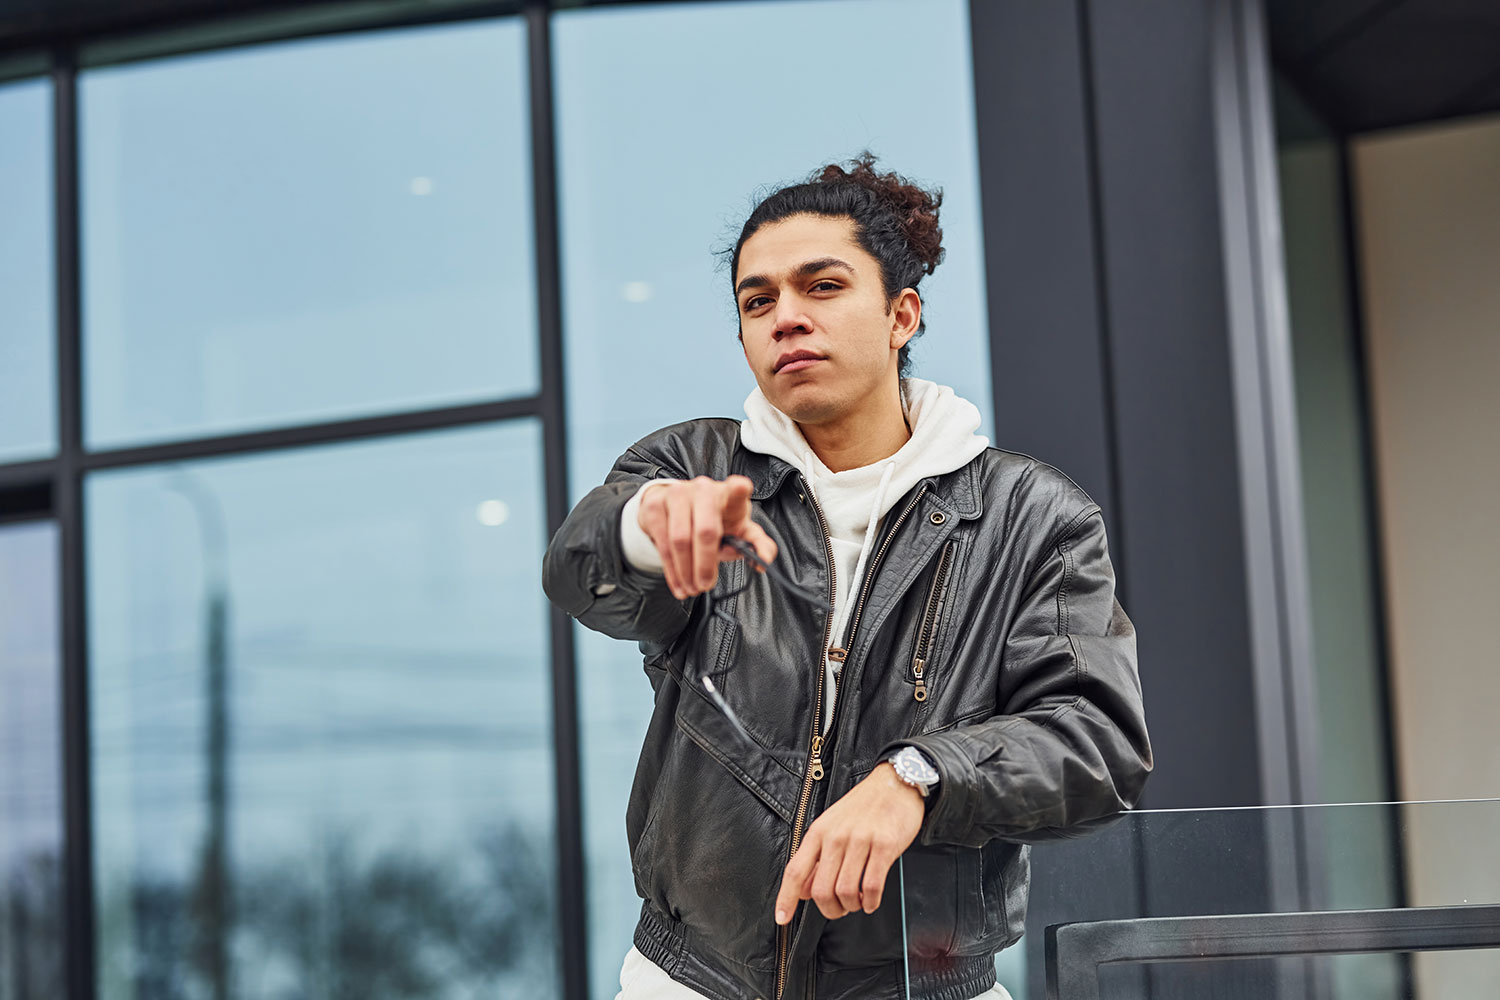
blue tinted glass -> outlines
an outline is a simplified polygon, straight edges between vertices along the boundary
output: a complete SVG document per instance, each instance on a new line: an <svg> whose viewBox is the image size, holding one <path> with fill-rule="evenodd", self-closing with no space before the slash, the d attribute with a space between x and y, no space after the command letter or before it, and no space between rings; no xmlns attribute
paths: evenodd
<svg viewBox="0 0 1500 1000"><path fill-rule="evenodd" d="M539 577L545 527L538 425L528 422L98 474L87 480L92 753L99 993L102 1000L211 995L221 967L232 997L556 996L554 811L547 617Z"/></svg>
<svg viewBox="0 0 1500 1000"><path fill-rule="evenodd" d="M576 497L598 483L627 445L657 427L698 416L742 416L742 402L754 383L736 339L736 316L728 279L713 250L732 243L758 188L803 177L817 166L871 149L885 167L942 188L946 261L922 283L928 331L913 347L914 374L953 386L990 417L990 393L967 5L961 0L915 3L886 0L824 0L804 3L742 3L580 11L557 16L555 40L571 484ZM623 830L626 802L652 699L634 646L580 630L579 661L594 994L611 997L639 910Z"/></svg>
<svg viewBox="0 0 1500 1000"><path fill-rule="evenodd" d="M42 457L56 450L55 413L55 311L51 129L51 87L44 81L0 85L0 462Z"/></svg>
<svg viewBox="0 0 1500 1000"><path fill-rule="evenodd" d="M64 846L59 692L60 672L56 526L50 523L0 526L0 982L7 1000L48 1000L64 996L62 941L62 855Z"/></svg>
<svg viewBox="0 0 1500 1000"><path fill-rule="evenodd" d="M522 30L517 20L302 41L90 71L80 76L87 441L99 447L529 394L537 385L530 183Z"/></svg>

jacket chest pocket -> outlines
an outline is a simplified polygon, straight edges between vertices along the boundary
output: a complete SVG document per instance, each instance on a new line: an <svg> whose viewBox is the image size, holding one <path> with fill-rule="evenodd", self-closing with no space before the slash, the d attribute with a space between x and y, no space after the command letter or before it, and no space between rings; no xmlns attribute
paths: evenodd
<svg viewBox="0 0 1500 1000"><path fill-rule="evenodd" d="M938 636L943 620L956 553L956 542L951 539L944 543L923 608L912 658L907 670L907 680L912 686L912 697L919 703L916 715L917 729L925 715L926 703L930 694L934 668L938 666L936 654Z"/></svg>

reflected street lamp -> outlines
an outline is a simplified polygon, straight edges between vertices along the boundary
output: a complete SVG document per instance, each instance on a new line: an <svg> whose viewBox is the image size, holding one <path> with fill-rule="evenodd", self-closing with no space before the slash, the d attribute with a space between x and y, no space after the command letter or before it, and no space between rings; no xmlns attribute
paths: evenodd
<svg viewBox="0 0 1500 1000"><path fill-rule="evenodd" d="M213 1000L229 1000L229 912L227 751L229 736L228 699L228 643L229 597L227 581L227 533L221 505L216 495L188 472L179 468L168 487L186 498L194 510L200 530L204 562L206 742L208 820L193 908L202 932L193 956L208 982Z"/></svg>

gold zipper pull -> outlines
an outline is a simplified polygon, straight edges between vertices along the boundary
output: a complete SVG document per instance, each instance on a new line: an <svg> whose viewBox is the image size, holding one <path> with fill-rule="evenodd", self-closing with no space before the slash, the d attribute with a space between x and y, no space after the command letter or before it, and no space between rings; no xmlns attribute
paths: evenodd
<svg viewBox="0 0 1500 1000"><path fill-rule="evenodd" d="M848 654L846 649L836 646L831 646L828 651L828 658L841 663L845 661Z"/></svg>
<svg viewBox="0 0 1500 1000"><path fill-rule="evenodd" d="M924 658L913 658L913 671L915 679L914 699L919 702L925 701L927 697L927 690L924 678L925 662Z"/></svg>
<svg viewBox="0 0 1500 1000"><path fill-rule="evenodd" d="M815 736L812 743L809 770L811 776L814 781L822 780L824 773L821 758L821 748L823 741L821 736Z"/></svg>

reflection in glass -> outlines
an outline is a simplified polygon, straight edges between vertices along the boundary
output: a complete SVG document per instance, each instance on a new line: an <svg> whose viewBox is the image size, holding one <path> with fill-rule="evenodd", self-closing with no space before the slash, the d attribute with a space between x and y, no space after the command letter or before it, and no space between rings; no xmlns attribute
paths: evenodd
<svg viewBox="0 0 1500 1000"><path fill-rule="evenodd" d="M945 263L922 282L928 331L912 348L915 374L953 386L989 416L990 398L967 5L959 0L922 3L920 32L911 32L912 4L888 0L679 5L565 12L556 17L555 46L571 483L576 496L595 486L630 443L657 427L699 416L737 416L753 382L739 347L729 278L713 251L732 243L759 187L798 179L825 163L872 149L885 167L944 188ZM593 990L612 997L639 910L623 830L627 796L652 701L634 647L579 630L579 658ZM898 69L891 64L893 38L900 38ZM767 73L768 59L796 73Z"/></svg>
<svg viewBox="0 0 1500 1000"><path fill-rule="evenodd" d="M7 1000L52 1000L63 995L62 855L64 846L60 717L60 648L57 567L58 530L50 521L0 526L0 995Z"/></svg>
<svg viewBox="0 0 1500 1000"><path fill-rule="evenodd" d="M0 463L43 457L55 451L54 258L52 218L51 89L47 81L0 84Z"/></svg>
<svg viewBox="0 0 1500 1000"><path fill-rule="evenodd" d="M1500 959L1500 949L1324 955L1296 958L1207 960L1146 965L1125 963L1099 967L1099 1000L1196 1000L1204 997L1228 1000L1347 1000L1398 998L1402 1000L1474 1000L1495 996L1493 971ZM1436 971L1446 983L1461 984L1453 991L1408 989L1394 974L1404 966L1425 964ZM1382 959L1377 965L1367 959Z"/></svg>
<svg viewBox="0 0 1500 1000"><path fill-rule="evenodd" d="M522 27L516 20L297 41L88 71L79 77L87 441L101 447L527 394L536 390L535 312Z"/></svg>
<svg viewBox="0 0 1500 1000"><path fill-rule="evenodd" d="M101 1000L154 1000L159 997L555 996L553 801L548 651L539 570L544 534L538 426L527 422L97 474L87 484L98 984Z"/></svg>
<svg viewBox="0 0 1500 1000"><path fill-rule="evenodd" d="M1033 848L1033 866L1049 876L1031 880L1026 936L1020 946L1029 951L1026 980L1003 981L1017 1000L1046 996L1042 960L1047 927L1065 923L1162 917L1389 909L1402 906L1385 898L1387 887L1400 880L1400 866L1421 867L1440 857L1465 877L1430 885L1403 905L1418 907L1500 906L1500 890L1489 874L1494 868L1494 845L1500 842L1500 798L1462 801L1190 810L1134 811L1083 838L1048 843ZM1197 965L1123 966L1100 976L1107 997L1167 1000L1199 996L1347 1000L1489 996L1479 985L1500 982L1500 950L1476 950L1454 955L1425 952L1410 959L1394 953L1340 954L1318 959L1260 959ZM919 950L922 926L938 925L943 915L921 911L923 894L908 872L905 891L912 972L941 963L941 950ZM1396 849L1384 856L1367 852L1370 838L1390 832ZM1355 876L1365 880L1362 893L1348 888Z"/></svg>

